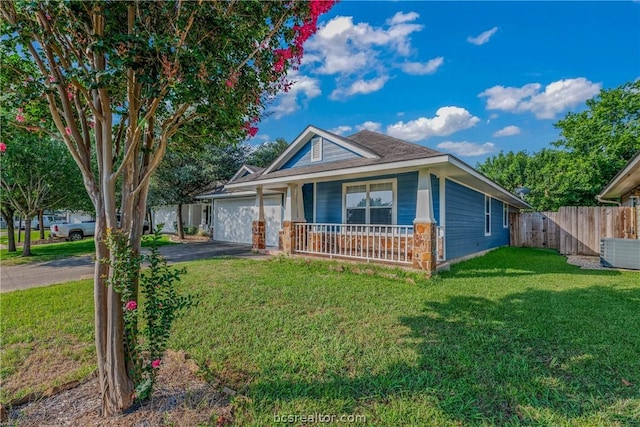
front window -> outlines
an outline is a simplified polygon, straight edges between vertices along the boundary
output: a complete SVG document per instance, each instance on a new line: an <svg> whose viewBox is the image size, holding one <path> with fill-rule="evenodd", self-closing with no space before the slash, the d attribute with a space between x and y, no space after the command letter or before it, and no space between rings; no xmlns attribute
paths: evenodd
<svg viewBox="0 0 640 427"><path fill-rule="evenodd" d="M362 183L344 185L345 202L345 222L348 224L375 224L390 225L394 223L394 184L391 180L386 182Z"/></svg>

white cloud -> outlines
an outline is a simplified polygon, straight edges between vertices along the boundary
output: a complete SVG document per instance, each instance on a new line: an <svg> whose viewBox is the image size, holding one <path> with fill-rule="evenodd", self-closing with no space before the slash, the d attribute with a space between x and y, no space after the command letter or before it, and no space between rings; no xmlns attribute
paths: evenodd
<svg viewBox="0 0 640 427"><path fill-rule="evenodd" d="M350 132L352 130L352 126L342 125L340 126L339 126L329 130L329 132L333 133L337 135L342 135L346 133L346 132Z"/></svg>
<svg viewBox="0 0 640 427"><path fill-rule="evenodd" d="M323 63L315 72L323 74L351 73L363 69L376 63L379 55L383 50L390 49L401 55L408 55L410 48L410 41L409 36L414 32L422 30L422 25L407 23L407 17L417 20L418 14L410 13L398 18L398 14L391 19L387 28L381 27L374 27L367 23L354 23L352 16L337 16L319 28L315 36L306 43L305 47L314 61Z"/></svg>
<svg viewBox="0 0 640 427"><path fill-rule="evenodd" d="M366 122L356 126L356 129L361 130L368 130L378 132L380 131L382 126L381 123L377 122L370 121L366 121Z"/></svg>
<svg viewBox="0 0 640 427"><path fill-rule="evenodd" d="M366 94L378 91L383 88L385 84L388 80L388 76L383 76L369 80L359 79L346 88L338 88L334 90L330 96L331 99L339 99L358 94Z"/></svg>
<svg viewBox="0 0 640 427"><path fill-rule="evenodd" d="M420 141L433 136L446 136L461 130L475 126L481 119L472 115L466 109L452 106L446 106L437 110L435 117L431 118L422 117L405 123L401 121L395 124L387 126L386 134L409 141Z"/></svg>
<svg viewBox="0 0 640 427"><path fill-rule="evenodd" d="M445 62L443 57L438 57L433 59L432 59L425 63L413 62L406 62L401 65L402 70L407 74L418 75L432 74L436 72L441 65Z"/></svg>
<svg viewBox="0 0 640 427"><path fill-rule="evenodd" d="M493 143L489 142L482 144L475 143L464 141L461 142L445 141L438 144L437 148L452 154L467 157L471 157L484 155L495 151L495 146Z"/></svg>
<svg viewBox="0 0 640 427"><path fill-rule="evenodd" d="M264 142L266 142L271 141L271 137L267 134L260 134L256 136L255 139L260 140Z"/></svg>
<svg viewBox="0 0 640 427"><path fill-rule="evenodd" d="M482 33L476 37L469 36L467 39L468 42L477 45L482 45L488 43L491 37L498 31L498 27L494 27Z"/></svg>
<svg viewBox="0 0 640 427"><path fill-rule="evenodd" d="M400 67L413 74L429 74L435 72L442 62L443 58L436 58L424 63L407 61L406 58L415 53L411 41L411 36L422 30L423 26L414 22L420 17L416 12L398 12L381 26L375 26L365 22L354 22L353 16L338 16L321 25L316 33L305 45L305 52L302 65L313 73L336 76L336 87L331 96L334 99L373 92L382 88L389 79L389 70L393 63L405 63Z"/></svg>
<svg viewBox="0 0 640 427"><path fill-rule="evenodd" d="M404 13L402 12L397 12L394 16L386 21L388 25L394 25L412 21L416 20L419 16L420 15L415 12Z"/></svg>
<svg viewBox="0 0 640 427"><path fill-rule="evenodd" d="M293 83L289 91L279 94L276 98L276 104L272 106L269 110L273 115L276 120L300 109L299 102L307 102L311 99L320 95L321 93L318 79L302 75L298 75L297 71L290 71L287 76L287 80Z"/></svg>
<svg viewBox="0 0 640 427"><path fill-rule="evenodd" d="M511 126L506 126L506 127L493 133L494 138L495 137L501 137L517 135L521 133L521 129L517 126L513 125L509 125Z"/></svg>
<svg viewBox="0 0 640 427"><path fill-rule="evenodd" d="M537 118L544 119L554 118L557 114L577 105L591 98L599 93L602 84L592 82L583 77L578 78L561 80L548 84L541 93L542 84L536 83L526 84L520 88L514 87L495 86L482 92L478 96L487 98L487 110L500 110L519 113L524 112L533 112Z"/></svg>

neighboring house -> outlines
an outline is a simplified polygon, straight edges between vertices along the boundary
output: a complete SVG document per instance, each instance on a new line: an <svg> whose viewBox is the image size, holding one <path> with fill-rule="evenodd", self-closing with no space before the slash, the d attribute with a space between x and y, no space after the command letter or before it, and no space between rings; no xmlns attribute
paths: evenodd
<svg viewBox="0 0 640 427"><path fill-rule="evenodd" d="M625 239L605 238L601 240L600 257L601 264L605 266L634 269L640 269L640 234L637 229L640 224L640 152L638 152L609 183L596 198L601 202L608 203L615 203L628 209L631 213L625 217L630 219L631 229L631 239Z"/></svg>
<svg viewBox="0 0 640 427"><path fill-rule="evenodd" d="M244 166L222 191L205 197L213 199L213 239L218 240L252 243L255 249L278 245L285 253L298 253L353 258L412 265L430 271L435 270L436 262L451 260L509 244L509 212L531 207L526 203L453 156L375 132L364 130L346 138L309 125L291 144L288 149L264 170Z"/></svg>
<svg viewBox="0 0 640 427"><path fill-rule="evenodd" d="M633 207L640 206L640 150L627 164L609 183L597 197L599 201L607 203L618 203L622 206L629 206Z"/></svg>
<svg viewBox="0 0 640 427"><path fill-rule="evenodd" d="M182 218L184 227L197 227L201 230L209 230L210 222L211 204L193 203L191 204L184 204L182 207ZM162 233L175 233L177 224L177 205L167 205L163 206L158 206L151 208L153 223L154 228L159 224L163 224Z"/></svg>

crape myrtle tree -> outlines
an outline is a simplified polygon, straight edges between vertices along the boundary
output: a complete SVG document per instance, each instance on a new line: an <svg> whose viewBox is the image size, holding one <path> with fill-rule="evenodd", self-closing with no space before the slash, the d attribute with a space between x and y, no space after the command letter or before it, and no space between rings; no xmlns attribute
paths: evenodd
<svg viewBox="0 0 640 427"><path fill-rule="evenodd" d="M21 101L26 104L38 94L46 99L51 119L82 173L84 185L96 211L96 259L94 280L95 336L103 415L108 415L132 406L134 395L123 338L123 301L112 285L114 256L105 243L105 232L121 227L135 256L139 252L150 177L161 162L170 141L179 129L194 120L206 119L209 133L227 141L235 141L257 132L256 125L266 101L290 85L284 79L289 68L297 66L303 53L303 43L316 31L318 17L332 6L332 2L295 0L284 2L234 1L227 2L179 1L55 1L35 2L8 0L0 2L2 21L1 43L26 58L37 68L37 72L25 74L20 85L15 85L12 90L33 95ZM117 222L116 211L121 211L121 223ZM137 299L137 286L130 297Z"/></svg>

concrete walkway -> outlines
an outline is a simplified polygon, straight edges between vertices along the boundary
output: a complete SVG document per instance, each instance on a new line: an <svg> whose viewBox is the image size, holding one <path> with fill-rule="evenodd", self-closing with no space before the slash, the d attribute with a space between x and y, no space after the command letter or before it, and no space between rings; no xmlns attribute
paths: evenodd
<svg viewBox="0 0 640 427"><path fill-rule="evenodd" d="M94 271L94 264L91 256L83 256L60 259L51 261L10 266L0 266L0 292L6 292L84 279L92 279ZM226 256L241 257L264 257L264 255L252 253L250 245L245 245L221 242L207 241L160 246L160 253L171 263L199 260Z"/></svg>

